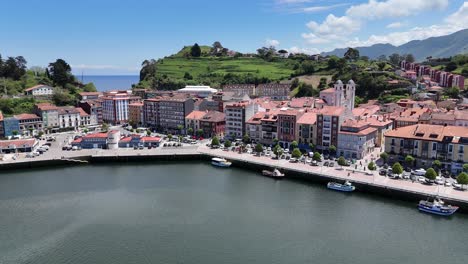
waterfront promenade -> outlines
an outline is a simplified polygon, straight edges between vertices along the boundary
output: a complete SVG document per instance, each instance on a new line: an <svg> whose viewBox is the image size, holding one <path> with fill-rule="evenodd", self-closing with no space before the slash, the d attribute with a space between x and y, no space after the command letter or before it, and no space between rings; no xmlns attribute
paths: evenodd
<svg viewBox="0 0 468 264"><path fill-rule="evenodd" d="M383 176L379 176L377 171L373 171L375 172L354 170L350 167L341 167L335 164L335 167L315 166L305 163L292 163L283 159L279 160L264 156L257 156L250 154L208 148L203 141L196 145L185 144L181 147L161 147L149 149L118 148L114 150L92 149L86 149L74 151L66 151L62 150L62 146L67 144L66 136L61 136L60 139L53 143L50 150L39 156L34 158L26 158L24 153L18 155L16 160L11 159L0 162L0 168L31 168L38 164L42 163L41 167L48 166L53 166L56 164L62 164L73 163L75 159L78 164L84 163L76 160L97 161L111 161L142 160L163 159L167 160L174 159L194 159L206 157L222 157L233 161L241 165L246 164L256 165L260 167L278 168L287 171L286 177L290 177L295 178L294 172L302 175L306 175L308 179L324 179L349 180L358 184L369 186L381 191L392 190L422 196L432 196L437 195L444 198L462 203L468 206L468 191L459 191L450 186L432 185L428 185L408 180L395 180Z"/></svg>
<svg viewBox="0 0 468 264"><path fill-rule="evenodd" d="M273 168L285 169L289 171L296 172L303 174L308 174L311 178L318 176L339 180L348 180L357 183L391 190L407 192L423 196L432 196L437 195L443 198L447 198L451 200L456 200L464 203L468 203L468 191L461 191L453 189L453 187L448 187L440 185L428 185L417 182L413 182L409 180L396 180L386 177L378 175L378 171L370 172L356 171L354 173L351 167L342 167L336 164L335 167L313 166L309 164L299 163L291 163L287 160L283 159L279 160L264 156L257 156L245 153L241 154L231 151L225 151L218 149L211 149L202 145L197 151L203 154L215 157L222 157L229 160L255 164Z"/></svg>

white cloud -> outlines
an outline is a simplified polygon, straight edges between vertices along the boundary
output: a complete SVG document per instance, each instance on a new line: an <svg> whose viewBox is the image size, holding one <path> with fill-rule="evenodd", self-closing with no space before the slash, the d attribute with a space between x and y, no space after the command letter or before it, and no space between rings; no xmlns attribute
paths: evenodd
<svg viewBox="0 0 468 264"><path fill-rule="evenodd" d="M422 40L431 37L435 37L447 35L468 27L468 2L464 2L462 6L454 13L450 15L445 19L445 23L441 25L433 25L426 27L415 27L407 31L394 32L384 35L372 35L366 40L362 41L358 39L348 41L342 46L349 46L353 47L360 46L368 46L379 43L389 43L397 46L413 40Z"/></svg>
<svg viewBox="0 0 468 264"><path fill-rule="evenodd" d="M392 29L395 28L399 28L404 26L404 24L400 22L393 22L395 23L391 23L386 26L386 28Z"/></svg>
<svg viewBox="0 0 468 264"><path fill-rule="evenodd" d="M278 40L272 39L266 39L265 44L267 47L274 46L272 47L277 47L281 44L280 43Z"/></svg>
<svg viewBox="0 0 468 264"><path fill-rule="evenodd" d="M446 18L445 21L449 24L455 25L463 27L468 27L468 2L464 2L460 8L457 11Z"/></svg>
<svg viewBox="0 0 468 264"><path fill-rule="evenodd" d="M393 0L383 1L369 0L369 3L360 4L355 6L351 6L346 12L346 15L353 17L359 17L365 19L379 19L391 17L400 17L412 15L427 10L445 9L448 5L449 0Z"/></svg>
<svg viewBox="0 0 468 264"><path fill-rule="evenodd" d="M289 51L289 52L294 54L301 53L312 55L313 54L317 54L321 52L318 49L314 48L302 48L295 46L294 46L287 50Z"/></svg>
<svg viewBox="0 0 468 264"><path fill-rule="evenodd" d="M293 9L291 9L290 13L316 13L329 10L332 9L343 6L346 6L350 4L344 3L341 4L330 5L322 6L305 6Z"/></svg>
<svg viewBox="0 0 468 264"><path fill-rule="evenodd" d="M312 30L313 33L318 36L337 35L348 35L360 29L360 22L351 18L346 16L338 17L332 14L329 14L324 21L320 24L314 21L307 22L307 27Z"/></svg>
<svg viewBox="0 0 468 264"><path fill-rule="evenodd" d="M430 10L438 10L446 8L449 2L448 0L390 0L382 1L370 0L366 3L351 6L346 11L346 15L340 17L330 14L320 24L313 20L306 24L311 32L301 34L302 38L309 44L333 44L326 48L337 47L356 46L371 45L377 43L390 43L395 45L399 45L415 39L423 39L432 36L439 36L452 33L468 25L468 2L465 2L459 10L446 19L446 24L421 28L417 27L408 31L400 32L395 32L385 35L372 35L366 40L362 41L358 39L349 40L349 36L361 29L361 25L367 20L372 20L395 17L403 17ZM406 25L401 22L396 22L387 25L387 28L395 29Z"/></svg>

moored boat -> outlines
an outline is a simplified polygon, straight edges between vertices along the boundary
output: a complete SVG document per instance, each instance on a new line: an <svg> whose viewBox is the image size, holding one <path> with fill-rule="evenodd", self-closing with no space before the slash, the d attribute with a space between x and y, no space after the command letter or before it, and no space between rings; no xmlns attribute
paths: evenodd
<svg viewBox="0 0 468 264"><path fill-rule="evenodd" d="M230 167L232 163L226 160L227 159L219 158L212 158L211 164L215 166L222 167Z"/></svg>
<svg viewBox="0 0 468 264"><path fill-rule="evenodd" d="M444 216L449 216L453 214L457 211L459 207L457 206L445 205L443 201L439 198L435 198L434 201L425 200L421 200L418 205L418 208L420 211L434 214Z"/></svg>
<svg viewBox="0 0 468 264"><path fill-rule="evenodd" d="M262 175L273 178L278 179L282 179L284 177L284 173L282 173L277 169L272 170L274 171L264 170L262 171Z"/></svg>
<svg viewBox="0 0 468 264"><path fill-rule="evenodd" d="M347 181L343 184L335 182L330 182L327 184L327 188L334 190L345 192L351 192L355 190L355 186L354 186L348 181Z"/></svg>

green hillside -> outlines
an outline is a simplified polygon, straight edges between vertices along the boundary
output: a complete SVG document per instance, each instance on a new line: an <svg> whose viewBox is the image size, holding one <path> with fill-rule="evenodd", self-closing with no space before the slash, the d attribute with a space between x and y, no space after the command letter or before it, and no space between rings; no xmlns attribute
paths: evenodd
<svg viewBox="0 0 468 264"><path fill-rule="evenodd" d="M204 57L187 59L179 57L173 57L171 58L167 58L158 63L157 70L158 76L166 75L173 78L183 78L187 71L194 79L202 79L206 77L223 76L228 73L240 75L251 74L260 78L264 77L273 81L280 80L287 78L294 72L293 67L289 61L290 60L281 60L269 62L259 58L237 58L215 57Z"/></svg>
<svg viewBox="0 0 468 264"><path fill-rule="evenodd" d="M185 46L177 53L156 61L152 60L144 62L140 76L143 80L136 86L140 88L151 88L167 90L172 90L184 87L186 85L209 85L213 87L219 87L224 84L245 83L260 83L277 82L289 79L293 77L317 72L327 70L328 66L327 62L320 62L312 61L307 55L301 54L283 58L275 51L262 57L260 56L246 55L230 51L220 55L213 54L212 47L208 46L200 46L201 53L200 57L195 57L191 55L191 50L192 46Z"/></svg>

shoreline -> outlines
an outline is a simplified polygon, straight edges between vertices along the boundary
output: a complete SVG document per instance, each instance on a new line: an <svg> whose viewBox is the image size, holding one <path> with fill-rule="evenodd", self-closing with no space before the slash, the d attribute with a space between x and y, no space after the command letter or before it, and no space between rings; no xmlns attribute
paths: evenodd
<svg viewBox="0 0 468 264"><path fill-rule="evenodd" d="M201 146L197 148L183 149L160 149L156 152L147 153L127 151L121 151L116 154L109 151L95 151L87 150L76 152L76 155L68 156L64 159L50 158L34 159L0 163L0 170L7 173L13 170L18 170L40 168L49 168L71 166L85 166L89 164L95 164L141 162L150 162L167 161L171 162L186 161L208 161L213 157L222 157L231 161L233 166L261 173L262 169L270 169L277 168L286 174L286 178L302 180L322 184L332 181L350 180L356 187L358 192L369 193L390 198L415 202L428 197L437 195L449 203L460 207L460 212L468 213L468 192L463 192L436 185L431 186L399 180L392 180L382 176L365 174L361 172L348 169L321 167L315 167L300 163L291 163L266 157L254 157L248 154L241 154L208 148ZM80 152L89 152L82 156ZM440 193L439 188L444 189ZM459 195L453 195L452 191Z"/></svg>

